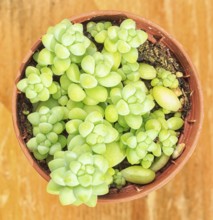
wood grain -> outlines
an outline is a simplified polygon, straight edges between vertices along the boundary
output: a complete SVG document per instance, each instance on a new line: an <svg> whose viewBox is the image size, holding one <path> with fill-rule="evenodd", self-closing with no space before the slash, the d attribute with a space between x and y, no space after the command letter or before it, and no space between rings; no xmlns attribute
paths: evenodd
<svg viewBox="0 0 213 220"><path fill-rule="evenodd" d="M180 0L176 1L168 0L134 0L101 0L68 0L38 0L34 1L22 0L0 0L0 7L0 122L0 220L35 220L40 219L44 220L65 219L81 220L85 219L90 220L134 219L163 220L171 219L176 220L206 220L213 219L213 169L211 164L213 156L213 59L213 31L212 27L213 21L213 0ZM93 10L102 10L105 9L112 9L128 11L145 17L160 25L179 40L183 45L190 56L198 71L203 88L205 107L205 117L202 134L195 152L190 160L181 172L168 184L158 191L150 193L147 197L130 202L117 204L98 204L96 208L78 207L61 207L56 197L46 194L46 182L31 168L19 147L13 131L11 116L11 99L14 82L20 63L31 46L45 31L47 27L56 23L66 17Z"/></svg>

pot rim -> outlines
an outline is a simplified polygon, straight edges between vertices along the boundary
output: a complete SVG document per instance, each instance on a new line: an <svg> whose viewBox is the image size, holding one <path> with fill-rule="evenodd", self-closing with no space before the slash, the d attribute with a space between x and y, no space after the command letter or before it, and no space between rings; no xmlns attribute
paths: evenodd
<svg viewBox="0 0 213 220"><path fill-rule="evenodd" d="M158 31L158 34L167 38L171 41L171 43L176 49L180 51L182 56L187 62L191 70L197 88L200 112L199 115L199 122L198 126L197 131L192 144L189 150L183 159L174 170L167 175L159 182L155 184L156 180L147 185L154 185L139 192L136 191L130 195L119 197L114 196L113 199L107 196L111 194L107 194L98 198L98 202L110 203L113 202L121 202L128 201L140 198L145 196L152 191L154 191L160 188L169 182L183 167L189 159L194 151L198 141L201 132L203 121L204 115L203 96L202 91L201 84L198 77L198 74L192 62L181 44L171 35L158 25L154 23L147 19L135 14L123 11L113 10L102 10L98 11L93 11L85 13L69 18L73 23L80 23L91 20L95 18L102 17L122 16L130 18L136 21L136 23L146 23L150 32L153 28ZM50 178L41 168L36 162L27 148L25 143L21 136L19 128L18 129L17 105L18 90L16 85L20 78L28 62L31 58L36 49L41 43L41 38L39 38L33 45L31 49L28 53L23 60L18 72L14 87L13 93L12 104L12 109L13 123L16 135L22 150L25 155L33 168L46 180L48 181ZM132 190L133 186L127 187L127 192ZM164 41L163 44L169 47ZM174 55L176 53L173 51Z"/></svg>

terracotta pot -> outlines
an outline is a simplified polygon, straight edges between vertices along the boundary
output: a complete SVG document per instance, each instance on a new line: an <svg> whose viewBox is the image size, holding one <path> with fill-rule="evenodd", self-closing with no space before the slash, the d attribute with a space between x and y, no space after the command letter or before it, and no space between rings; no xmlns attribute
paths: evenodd
<svg viewBox="0 0 213 220"><path fill-rule="evenodd" d="M117 202L133 200L144 196L154 190L158 189L167 183L178 173L187 161L188 161L196 146L201 129L203 118L203 101L200 83L195 69L187 54L185 52L182 46L170 35L157 25L148 20L136 15L125 12L115 11L96 11L69 18L74 23L79 23L90 20L96 21L101 20L122 20L126 18L130 18L136 21L137 27L146 31L149 35L149 40L154 42L160 39L161 43L167 46L173 53L184 69L184 74L190 77L189 80L190 88L192 92L191 100L192 106L190 112L185 120L184 131L179 140L179 142L186 144L186 148L180 157L174 161L176 163L170 163L163 172L158 174L154 182L144 186L138 187L137 188L133 185L125 187L119 192L111 190L109 194L99 197L99 202ZM17 96L18 92L15 85L13 101L13 119L15 131L20 144L23 151L30 163L41 176L48 181L49 180L49 176L31 155L24 141L21 137L18 125L17 104ZM23 61L15 84L17 83L24 74L25 69L32 59L33 54L41 45L41 40L39 39L33 46Z"/></svg>

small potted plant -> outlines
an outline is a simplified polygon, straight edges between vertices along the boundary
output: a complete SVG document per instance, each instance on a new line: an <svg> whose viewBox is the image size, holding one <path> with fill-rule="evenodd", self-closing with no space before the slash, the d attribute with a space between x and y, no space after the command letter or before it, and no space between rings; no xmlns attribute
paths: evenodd
<svg viewBox="0 0 213 220"><path fill-rule="evenodd" d="M16 83L13 106L13 116L16 133L25 154L34 167L48 182L47 191L58 196L63 205L78 205L85 204L92 207L96 205L97 201L121 201L135 199L143 196L167 183L184 165L194 150L201 127L203 114L200 85L193 65L177 41L156 25L140 17L127 13L115 11L98 11L67 19L48 29L46 34L39 39L28 54L21 67Z"/></svg>

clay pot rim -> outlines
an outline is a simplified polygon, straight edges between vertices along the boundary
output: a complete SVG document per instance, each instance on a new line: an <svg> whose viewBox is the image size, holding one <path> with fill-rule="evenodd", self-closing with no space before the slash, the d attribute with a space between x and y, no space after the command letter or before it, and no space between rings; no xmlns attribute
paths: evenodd
<svg viewBox="0 0 213 220"><path fill-rule="evenodd" d="M194 66L189 57L185 51L183 47L173 36L169 34L162 28L149 20L138 15L123 11L111 10L102 10L98 11L93 11L68 18L75 23L79 23L91 20L95 18L100 17L109 16L107 17L116 16L122 16L134 19L138 23L143 22L147 24L149 29L152 30L152 28L158 30L160 35L166 37L170 39L171 41L182 54L188 63L192 71L194 79L195 80L199 97L200 112L199 117L199 122L195 138L194 139L189 151L187 153L183 159L174 170L163 178L159 183L155 184L151 183L154 186L149 188L144 191L134 193L126 197L116 197L116 199L112 198L107 198L108 193L106 196L102 196L98 198L98 202L102 202L106 203L128 201L143 197L152 191L156 190L160 188L170 181L183 167L189 159L195 149L199 136L201 132L204 115L203 106L203 96L200 81L199 81L197 72ZM17 97L18 91L16 85L19 80L24 69L28 61L32 56L38 46L41 45L41 38L39 38L33 45L31 49L25 57L21 65L15 82L12 101L12 109L13 123L16 135L22 149L22 150L33 168L46 180L49 180L49 176L42 170L33 158L30 153L21 137L19 128L18 128L17 105ZM131 190L131 186L127 186L126 188ZM176 53L173 51L174 55Z"/></svg>

